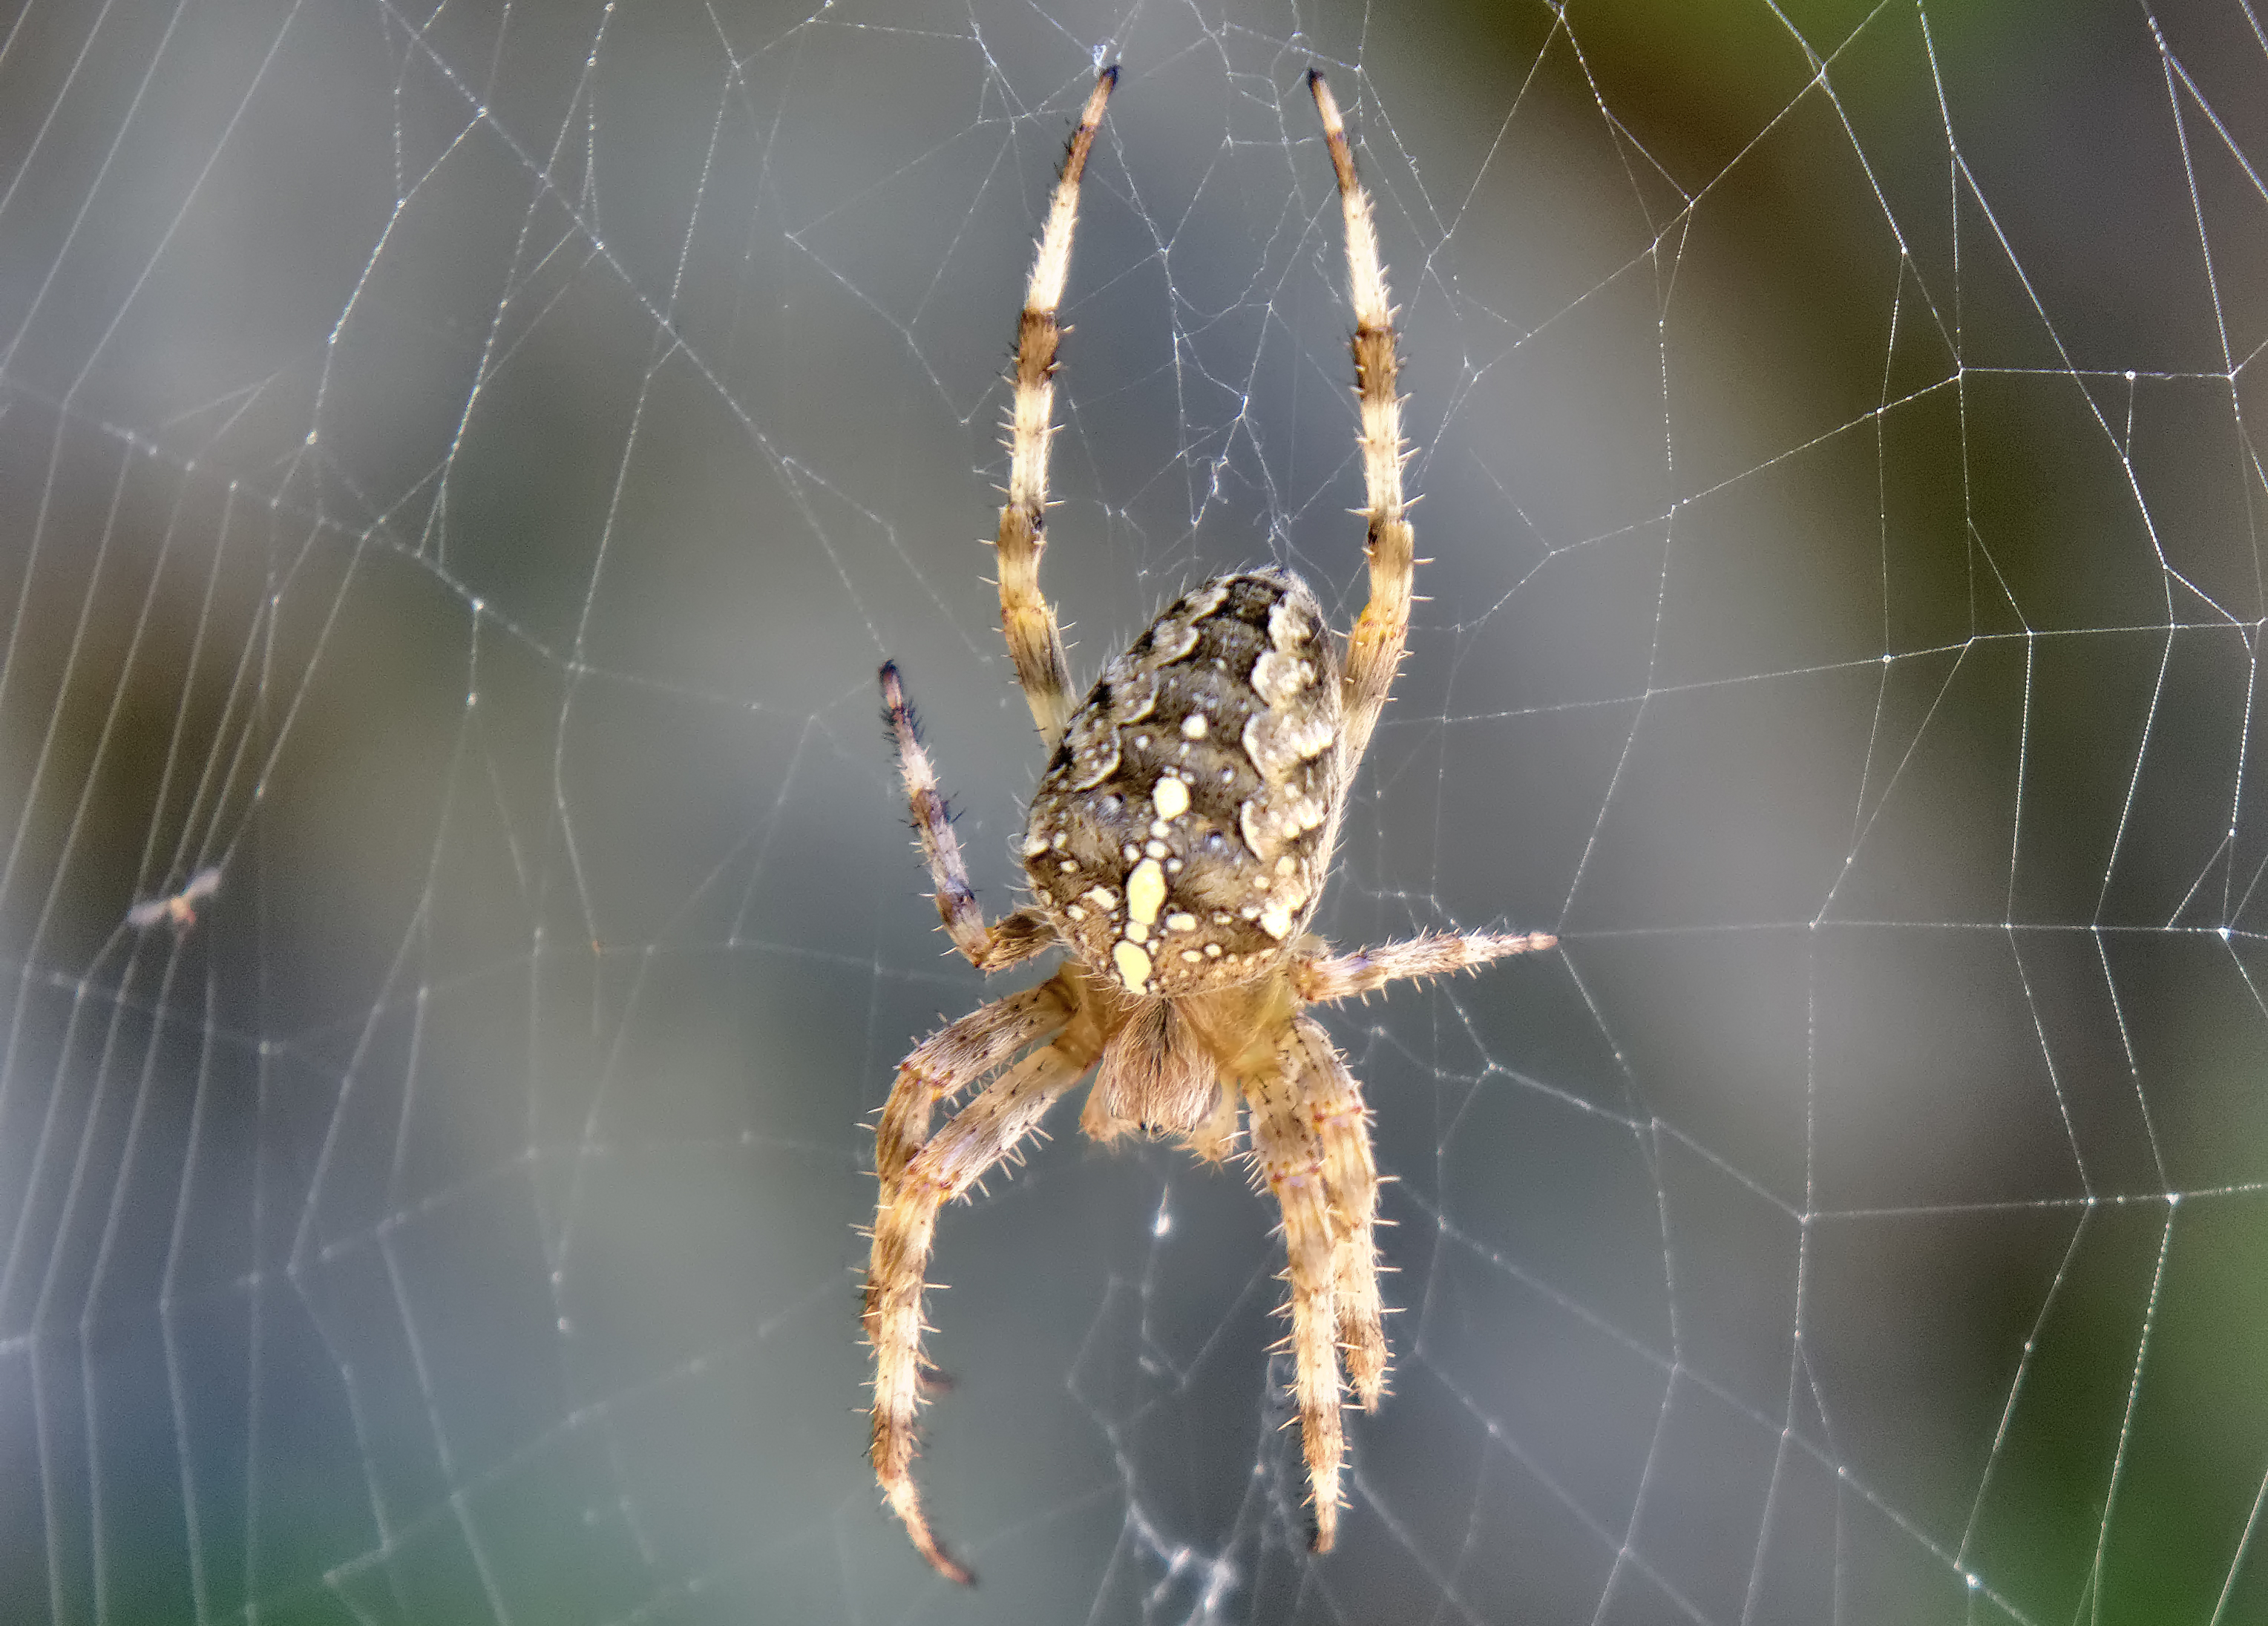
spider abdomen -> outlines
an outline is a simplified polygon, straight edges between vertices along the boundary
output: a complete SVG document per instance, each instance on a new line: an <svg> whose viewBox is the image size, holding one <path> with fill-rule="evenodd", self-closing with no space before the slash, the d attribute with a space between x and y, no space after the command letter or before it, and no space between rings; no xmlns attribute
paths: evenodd
<svg viewBox="0 0 2268 1626"><path fill-rule="evenodd" d="M1071 718L1031 805L1022 855L1037 897L1082 960L1136 996L1168 998L1246 981L1264 972L1307 924L1328 870L1343 789L1341 660L1316 597L1295 574L1270 568L1210 579L1167 607L1106 671Z"/></svg>

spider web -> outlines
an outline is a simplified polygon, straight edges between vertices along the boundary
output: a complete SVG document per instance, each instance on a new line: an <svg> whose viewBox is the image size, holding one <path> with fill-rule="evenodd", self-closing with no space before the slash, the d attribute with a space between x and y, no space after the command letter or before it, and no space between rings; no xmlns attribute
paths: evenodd
<svg viewBox="0 0 2268 1626"><path fill-rule="evenodd" d="M1322 1621L2235 1622L2268 1618L2268 1004L2259 982L2268 836L2254 788L2264 476L2248 407L2268 320L2268 32L2250 0L2074 7L1772 1L1419 10L1238 4L401 6L378 0L25 5L0 33L0 798L6 1004L0 1060L0 1577L11 1618L59 1622ZM1294 565L1346 624L1362 579L1337 208L1300 77L1322 63L1352 113L1402 316L1423 572L1410 660L1363 772L1321 927L1342 944L1454 926L1556 930L1559 952L1331 1016L1377 1113L1396 1369L1390 1402L1355 1423L1340 1550L1312 1557L1278 1337L1273 1217L1233 1172L1058 1137L941 1225L932 1349L956 1384L928 1413L922 1481L978 1593L932 1578L878 1505L864 1460L854 1291L874 1110L909 1043L988 991L940 948L873 707L879 660L902 663L993 908L1039 758L984 583L1017 291L1071 112L1110 58L1126 70L1089 173L1070 291L1048 580L1090 673L1182 585L1241 563ZM191 931L123 923L210 865L223 876Z"/></svg>

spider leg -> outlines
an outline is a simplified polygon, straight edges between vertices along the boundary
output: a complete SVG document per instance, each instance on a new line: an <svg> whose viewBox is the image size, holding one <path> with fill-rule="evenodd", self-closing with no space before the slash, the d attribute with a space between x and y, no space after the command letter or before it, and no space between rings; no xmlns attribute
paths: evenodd
<svg viewBox="0 0 2268 1626"><path fill-rule="evenodd" d="M1055 359L1060 331L1056 314L1064 289L1083 168L1118 71L1116 65L1101 70L1072 136L1035 254L1020 322L1010 429L1011 473L996 544L1005 638L1035 721L1050 750L1062 737L1072 709L1065 652L1055 614L1038 587L1038 567L1045 545L1044 527Z"/></svg>
<svg viewBox="0 0 2268 1626"><path fill-rule="evenodd" d="M1316 1521L1313 1550L1325 1552L1334 1545L1340 1498L1339 1480L1344 1454L1336 1334L1336 1247L1323 1139L1303 1098L1304 1043L1296 1040L1278 1069L1247 1081L1252 1153L1258 1178L1274 1195L1281 1209L1290 1291L1291 1346L1295 1365L1295 1396Z"/></svg>
<svg viewBox="0 0 2268 1626"><path fill-rule="evenodd" d="M990 1073L1030 1043L1054 1034L1071 1014L1071 998L1057 978L1037 987L988 1004L932 1035L903 1060L876 1127L876 1167L880 1181L878 1212L895 1201L904 1169L929 1136L932 1106ZM949 1389L951 1380L932 1367L917 1367L917 1380L928 1393Z"/></svg>
<svg viewBox="0 0 2268 1626"><path fill-rule="evenodd" d="M1383 1393L1388 1358L1375 1238L1380 1187L1366 1107L1359 1084L1318 1022L1303 1015L1294 1024L1292 1044L1295 1089L1313 1119L1320 1142L1333 1232L1333 1271L1338 1339L1344 1350L1349 1383L1364 1410L1374 1410Z"/></svg>
<svg viewBox="0 0 2268 1626"><path fill-rule="evenodd" d="M1036 987L990 1003L928 1037L902 1061L876 1129L876 1166L881 1181L883 1205L894 1199L904 1170L929 1137L931 1107L1001 1066L1027 1045L1051 1035L1068 1019L1072 1002L1057 978Z"/></svg>
<svg viewBox="0 0 2268 1626"><path fill-rule="evenodd" d="M1342 680L1345 707L1341 761L1350 767L1360 759L1388 694L1403 651L1411 603L1415 538L1406 516L1401 470L1405 455L1401 436L1394 313L1381 261L1370 199L1359 180L1337 105L1322 73L1311 70L1308 83L1322 120L1341 196L1355 329L1352 340L1366 504L1370 597L1351 635Z"/></svg>
<svg viewBox="0 0 2268 1626"><path fill-rule="evenodd" d="M946 1555L930 1530L910 1470L915 1452L915 1413L921 1396L922 1299L938 1210L1013 1150L1051 1106L1092 1065L1093 1056L1051 1042L1027 1056L983 1091L907 1163L877 1212L863 1320L875 1354L871 1454L879 1483L919 1552L941 1573L965 1585L974 1579L969 1571Z"/></svg>
<svg viewBox="0 0 2268 1626"><path fill-rule="evenodd" d="M1312 955L1297 958L1292 968L1293 990L1304 1003L1327 1003L1368 992L1404 978L1428 978L1476 968L1505 956L1550 949L1558 940L1551 934L1441 933L1394 942L1340 955Z"/></svg>
<svg viewBox="0 0 2268 1626"><path fill-rule="evenodd" d="M894 661L881 666L880 677L887 722L895 739L919 848L930 870L940 917L956 949L988 975L1043 951L1056 940L1054 931L1038 908L1027 906L989 923L969 882L950 816Z"/></svg>

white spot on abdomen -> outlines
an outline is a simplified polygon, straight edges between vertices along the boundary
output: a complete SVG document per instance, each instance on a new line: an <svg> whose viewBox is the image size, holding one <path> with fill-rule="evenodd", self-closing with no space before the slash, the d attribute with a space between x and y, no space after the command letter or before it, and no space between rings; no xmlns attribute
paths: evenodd
<svg viewBox="0 0 2268 1626"><path fill-rule="evenodd" d="M1160 863L1156 857L1145 857L1132 870L1126 885L1127 907L1130 922L1145 927L1157 919L1167 891Z"/></svg>
<svg viewBox="0 0 2268 1626"><path fill-rule="evenodd" d="M1114 946L1113 964L1128 991L1139 995L1145 992L1152 968L1151 958L1143 948L1130 942L1122 940Z"/></svg>

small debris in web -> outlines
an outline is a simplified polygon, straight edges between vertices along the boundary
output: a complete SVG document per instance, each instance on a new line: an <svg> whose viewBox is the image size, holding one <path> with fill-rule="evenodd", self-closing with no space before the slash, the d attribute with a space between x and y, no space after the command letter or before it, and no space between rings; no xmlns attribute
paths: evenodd
<svg viewBox="0 0 2268 1626"><path fill-rule="evenodd" d="M178 893L139 901L129 909L125 922L130 929L145 930L165 922L172 924L177 932L184 934L195 925L197 903L218 892L223 874L219 866L207 866L195 872Z"/></svg>

